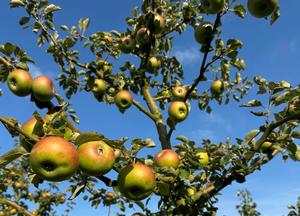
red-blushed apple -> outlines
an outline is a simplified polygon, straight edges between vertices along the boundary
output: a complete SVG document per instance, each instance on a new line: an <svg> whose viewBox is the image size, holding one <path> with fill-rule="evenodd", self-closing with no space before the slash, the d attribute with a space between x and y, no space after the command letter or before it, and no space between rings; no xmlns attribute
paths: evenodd
<svg viewBox="0 0 300 216"><path fill-rule="evenodd" d="M45 180L52 181L62 181L68 179L75 174L79 167L79 160L78 156L77 151L73 144L61 137L49 136L50 137L45 137L36 143L33 147L30 153L29 160L30 165L35 174L36 174L41 178Z"/></svg>
<svg viewBox="0 0 300 216"><path fill-rule="evenodd" d="M278 6L278 0L248 0L247 5L249 11L251 15L257 18L263 18L268 16L272 14Z"/></svg>
<svg viewBox="0 0 300 216"><path fill-rule="evenodd" d="M123 90L119 91L115 96L114 99L115 103L120 110L125 110L129 108L132 104L133 103L133 99L130 92L127 90Z"/></svg>
<svg viewBox="0 0 300 216"><path fill-rule="evenodd" d="M194 36L197 42L201 44L202 45L209 45L209 43L212 39L213 35L213 24L209 22L203 22L196 26L194 30Z"/></svg>
<svg viewBox="0 0 300 216"><path fill-rule="evenodd" d="M188 115L188 108L185 102L181 101L174 101L170 103L168 110L169 117L174 121L177 122L181 122L185 120Z"/></svg>
<svg viewBox="0 0 300 216"><path fill-rule="evenodd" d="M44 134L43 127L43 123L39 121L35 118L32 118L28 120L21 126L22 131L23 130L30 135L36 138L39 138L43 136ZM30 150L30 146L31 147L33 143L32 143L28 140L26 140L25 136L21 134L20 133L19 139L21 144L26 150Z"/></svg>
<svg viewBox="0 0 300 216"><path fill-rule="evenodd" d="M8 86L12 93L13 93L18 96L22 97L26 96L30 94L32 89L32 78L29 72L21 69L17 69L8 74L7 82Z"/></svg>
<svg viewBox="0 0 300 216"><path fill-rule="evenodd" d="M54 96L55 92L55 88L53 83L51 79L48 77L44 75L42 75L37 77L33 80L32 87L32 92L35 98L39 100L40 101L50 101Z"/></svg>
<svg viewBox="0 0 300 216"><path fill-rule="evenodd" d="M172 167L176 169L180 163L180 159L178 154L174 151L170 149L164 149L157 154L156 153L155 160L154 160L156 165L160 167Z"/></svg>
<svg viewBox="0 0 300 216"><path fill-rule="evenodd" d="M148 28L144 27L143 27L139 29L138 30L136 33L136 38L135 36L136 41L139 45L143 45L149 42L150 38L150 32Z"/></svg>
<svg viewBox="0 0 300 216"><path fill-rule="evenodd" d="M155 187L155 176L153 170L149 167L139 162L125 167L119 172L118 179L117 178L118 187L122 195L131 200L139 201L140 200L144 199L150 195L154 189Z"/></svg>
<svg viewBox="0 0 300 216"><path fill-rule="evenodd" d="M224 7L225 4L225 0L202 0L201 3L201 5L205 13L210 14L215 14L221 12Z"/></svg>
<svg viewBox="0 0 300 216"><path fill-rule="evenodd" d="M210 89L212 94L215 95L220 95L224 90L224 85L222 81L223 80L214 80L211 85Z"/></svg>
<svg viewBox="0 0 300 216"><path fill-rule="evenodd" d="M79 165L81 170L87 174L93 176L100 176L105 174L112 169L113 166L115 161L115 155L114 151L108 144L103 141L89 141L91 142L87 142L80 145L77 150L79 159Z"/></svg>
<svg viewBox="0 0 300 216"><path fill-rule="evenodd" d="M92 90L95 94L103 94L105 92L106 88L106 82L102 79L96 79L95 78L94 83Z"/></svg>
<svg viewBox="0 0 300 216"><path fill-rule="evenodd" d="M163 16L158 14L157 13L154 17L154 34L158 34L162 32L165 26L165 20Z"/></svg>
<svg viewBox="0 0 300 216"><path fill-rule="evenodd" d="M124 36L120 38L120 50L124 53L129 53L133 51L136 45L135 39L134 39L130 36Z"/></svg>

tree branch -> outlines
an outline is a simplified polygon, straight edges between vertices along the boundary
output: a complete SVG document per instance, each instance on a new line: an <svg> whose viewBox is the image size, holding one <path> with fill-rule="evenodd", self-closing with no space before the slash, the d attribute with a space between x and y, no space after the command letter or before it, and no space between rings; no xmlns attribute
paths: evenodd
<svg viewBox="0 0 300 216"><path fill-rule="evenodd" d="M155 116L140 104L138 101L134 100L133 99L133 104L141 111L149 117L154 121L155 121Z"/></svg>
<svg viewBox="0 0 300 216"><path fill-rule="evenodd" d="M13 65L4 58L5 57L0 56L0 62L7 66L8 67L12 66Z"/></svg>
<svg viewBox="0 0 300 216"><path fill-rule="evenodd" d="M27 210L16 203L12 201L6 199L2 197L0 197L0 202L1 204L5 204L10 206L16 209L19 213L24 215L27 216L34 216L34 214L33 214Z"/></svg>

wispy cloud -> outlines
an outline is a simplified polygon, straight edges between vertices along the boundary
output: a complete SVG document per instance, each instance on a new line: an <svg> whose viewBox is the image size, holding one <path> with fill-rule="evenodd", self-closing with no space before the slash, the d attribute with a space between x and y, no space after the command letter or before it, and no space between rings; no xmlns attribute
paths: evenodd
<svg viewBox="0 0 300 216"><path fill-rule="evenodd" d="M181 50L176 50L174 54L177 58L182 64L192 64L199 60L200 54L199 50L193 47L194 48L188 48Z"/></svg>

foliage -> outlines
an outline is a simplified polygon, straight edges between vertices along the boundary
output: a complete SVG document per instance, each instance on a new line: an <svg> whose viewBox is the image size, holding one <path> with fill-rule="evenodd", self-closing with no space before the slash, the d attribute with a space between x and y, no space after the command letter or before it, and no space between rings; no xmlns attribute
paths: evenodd
<svg viewBox="0 0 300 216"><path fill-rule="evenodd" d="M255 202L252 200L250 192L247 190L240 190L237 192L237 196L241 197L241 204L236 206L236 207L238 211L241 216L260 216L261 214L256 210L257 206Z"/></svg>

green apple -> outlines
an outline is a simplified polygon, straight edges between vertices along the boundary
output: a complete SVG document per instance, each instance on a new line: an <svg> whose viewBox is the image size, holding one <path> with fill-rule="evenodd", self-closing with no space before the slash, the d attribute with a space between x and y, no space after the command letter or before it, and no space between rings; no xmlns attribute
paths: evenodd
<svg viewBox="0 0 300 216"><path fill-rule="evenodd" d="M149 61L148 66L149 72L155 72L161 67L161 63L160 59L154 56L153 56L149 58Z"/></svg>
<svg viewBox="0 0 300 216"><path fill-rule="evenodd" d="M133 99L129 91L127 90L122 90L120 91L115 95L114 99L115 103L120 110L125 110L129 108L132 104L133 103Z"/></svg>
<svg viewBox="0 0 300 216"><path fill-rule="evenodd" d="M39 100L40 101L45 101L43 102L50 101L54 96L55 92L55 88L53 83L51 79L48 77L44 75L42 75L37 77L33 80L32 87L32 92L35 98Z"/></svg>
<svg viewBox="0 0 300 216"><path fill-rule="evenodd" d="M211 85L210 89L212 94L215 95L220 95L224 90L224 85L222 81L223 80L214 80Z"/></svg>
<svg viewBox="0 0 300 216"><path fill-rule="evenodd" d="M202 166L206 166L207 165L209 161L209 157L207 152L198 152L197 154L196 152L196 157L197 157L199 162Z"/></svg>
<svg viewBox="0 0 300 216"><path fill-rule="evenodd" d="M178 154L174 151L170 149L165 149L161 151L155 156L155 160L154 160L157 166L162 167L172 167L176 169L180 163L180 159Z"/></svg>
<svg viewBox="0 0 300 216"><path fill-rule="evenodd" d="M213 24L209 22L203 22L201 23L195 27L194 32L194 36L197 42L203 45L209 45L210 41L212 40L213 34Z"/></svg>
<svg viewBox="0 0 300 216"><path fill-rule="evenodd" d="M34 145L30 153L29 160L30 165L33 171L41 178L45 180L52 181L61 181L69 179L77 171L79 166L79 162L78 155L76 149L73 144L60 137L50 136L42 139Z"/></svg>
<svg viewBox="0 0 300 216"><path fill-rule="evenodd" d="M176 86L172 88L172 92L173 96L181 99L184 99L187 93L187 88L183 86Z"/></svg>
<svg viewBox="0 0 300 216"><path fill-rule="evenodd" d="M224 7L225 3L225 0L202 0L201 2L201 6L202 6L205 13L210 14L215 14L221 12Z"/></svg>
<svg viewBox="0 0 300 216"><path fill-rule="evenodd" d="M154 17L154 34L158 34L162 32L165 26L165 20L163 16L158 14L157 13Z"/></svg>
<svg viewBox="0 0 300 216"><path fill-rule="evenodd" d="M129 53L133 51L136 45L135 39L131 38L131 36L125 36L120 38L120 50L124 53Z"/></svg>
<svg viewBox="0 0 300 216"><path fill-rule="evenodd" d="M150 195L154 189L155 185L155 176L153 170L149 167L141 163L137 163L133 164L123 168L119 173L117 181L118 187L122 195L131 200L139 201L140 200L144 199Z"/></svg>
<svg viewBox="0 0 300 216"><path fill-rule="evenodd" d="M44 134L43 127L43 123L39 121L35 118L32 118L28 120L21 126L22 131L23 130L30 135L37 138L42 137ZM30 141L26 139L24 135L20 134L19 139L21 144L26 150L30 150L32 145L34 144L30 142Z"/></svg>
<svg viewBox="0 0 300 216"><path fill-rule="evenodd" d="M251 15L257 18L263 18L268 16L271 15L278 6L278 0L248 0L247 5L249 11Z"/></svg>
<svg viewBox="0 0 300 216"><path fill-rule="evenodd" d="M32 78L29 72L21 69L17 69L8 74L7 83L10 90L16 95L22 97L26 96L30 94L32 89Z"/></svg>
<svg viewBox="0 0 300 216"><path fill-rule="evenodd" d="M169 105L168 112L169 116L173 121L177 122L181 122L186 119L186 118L188 114L188 108L185 102L181 101L174 101Z"/></svg>
<svg viewBox="0 0 300 216"><path fill-rule="evenodd" d="M106 88L106 82L102 79L96 79L95 78L93 87L92 91L96 94L103 94L105 92Z"/></svg>
<svg viewBox="0 0 300 216"><path fill-rule="evenodd" d="M273 144L271 143L273 142L265 141L260 147L260 152L267 153L268 153L268 152L271 148Z"/></svg>
<svg viewBox="0 0 300 216"><path fill-rule="evenodd" d="M143 27L139 29L138 30L136 33L136 38L135 36L136 41L139 45L143 45L147 44L150 40L150 32L148 28L144 27Z"/></svg>
<svg viewBox="0 0 300 216"><path fill-rule="evenodd" d="M107 192L105 195L104 200L103 198L103 202L106 204L109 204L116 200L116 196L115 193L111 192Z"/></svg>
<svg viewBox="0 0 300 216"><path fill-rule="evenodd" d="M94 176L100 176L105 174L112 169L113 166L115 161L115 155L114 151L108 144L103 141L89 141L91 142L87 142L80 145L77 150L79 159L79 163L80 169L89 175Z"/></svg>

